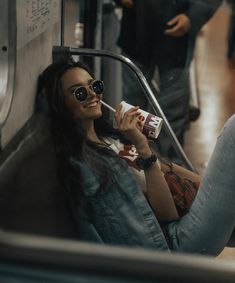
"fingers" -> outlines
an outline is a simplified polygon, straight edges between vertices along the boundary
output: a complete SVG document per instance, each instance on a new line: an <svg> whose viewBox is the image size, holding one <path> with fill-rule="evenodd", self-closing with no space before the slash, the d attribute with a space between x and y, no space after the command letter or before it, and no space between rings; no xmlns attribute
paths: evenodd
<svg viewBox="0 0 235 283"><path fill-rule="evenodd" d="M138 106L130 108L130 109L123 114L122 113L122 105L120 104L117 109L115 115L115 119L119 130L124 131L131 128L136 127L138 120L139 115L140 115Z"/></svg>
<svg viewBox="0 0 235 283"><path fill-rule="evenodd" d="M190 29L190 20L187 15L183 14L180 14L175 17L168 22L167 23L168 27L172 26L174 27L165 30L165 34L169 35L170 36L176 37L180 37L186 34Z"/></svg>
<svg viewBox="0 0 235 283"><path fill-rule="evenodd" d="M118 105L115 115L116 123L119 130L127 139L128 140L138 148L141 146L142 147L148 146L147 139L143 133L142 134L142 130L143 126L141 121L139 118L141 115L140 111L138 106L130 108L130 109L123 114L122 111L122 105Z"/></svg>
<svg viewBox="0 0 235 283"><path fill-rule="evenodd" d="M169 27L174 25L177 24L178 20L179 22L179 16L178 15L176 16L169 21L168 20L167 24Z"/></svg>
<svg viewBox="0 0 235 283"><path fill-rule="evenodd" d="M135 109L131 109L130 113L128 110L124 115L122 120L122 124L121 125L123 130L129 130L137 128L138 116L139 118L140 113L138 113L138 110L140 108Z"/></svg>
<svg viewBox="0 0 235 283"><path fill-rule="evenodd" d="M114 115L116 119L117 117L119 119L121 117L122 111L122 104L120 103L116 109L115 115Z"/></svg>
<svg viewBox="0 0 235 283"><path fill-rule="evenodd" d="M138 116L136 126L138 130L142 132L143 130L143 122L139 120L139 118Z"/></svg>
<svg viewBox="0 0 235 283"><path fill-rule="evenodd" d="M172 36L176 36L175 37L179 36L179 32L181 28L181 25L180 16L178 15L172 19L168 22L167 23L167 24L169 27L170 28L165 30L165 34Z"/></svg>
<svg viewBox="0 0 235 283"><path fill-rule="evenodd" d="M179 25L175 25L174 27L170 29L166 29L165 32L165 34L172 36L178 37L181 36L181 32L179 30Z"/></svg>

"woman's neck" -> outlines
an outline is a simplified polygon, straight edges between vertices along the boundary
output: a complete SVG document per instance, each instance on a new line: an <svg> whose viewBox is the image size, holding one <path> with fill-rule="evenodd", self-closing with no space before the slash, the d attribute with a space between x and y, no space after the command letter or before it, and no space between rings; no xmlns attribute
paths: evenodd
<svg viewBox="0 0 235 283"><path fill-rule="evenodd" d="M104 144L104 143L97 135L95 131L94 125L93 121L92 123L88 123L88 122L83 125L83 126L85 130L86 136L89 141L100 144Z"/></svg>

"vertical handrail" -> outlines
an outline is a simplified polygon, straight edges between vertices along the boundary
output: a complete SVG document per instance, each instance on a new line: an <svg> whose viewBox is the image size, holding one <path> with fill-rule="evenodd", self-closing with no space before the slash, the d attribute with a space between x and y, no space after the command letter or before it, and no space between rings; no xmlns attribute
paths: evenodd
<svg viewBox="0 0 235 283"><path fill-rule="evenodd" d="M191 111L190 116L191 121L196 121L200 115L200 101L198 85L197 80L197 67L196 56L195 56L192 61L190 65L189 71L190 75L190 108L191 106L190 113Z"/></svg>
<svg viewBox="0 0 235 283"><path fill-rule="evenodd" d="M135 74L139 82L145 91L145 94L153 109L156 115L162 118L164 122L163 126L167 134L170 138L172 140L172 144L178 155L182 160L187 168L193 171L196 171L191 163L187 157L172 129L157 100L150 87L145 77L139 68L128 58L122 55L114 53L115 52L104 50L100 50L85 48L75 48L69 47L53 46L53 57L55 61L58 58L64 57L68 57L72 55L92 56L107 57L112 58L121 62L128 66Z"/></svg>

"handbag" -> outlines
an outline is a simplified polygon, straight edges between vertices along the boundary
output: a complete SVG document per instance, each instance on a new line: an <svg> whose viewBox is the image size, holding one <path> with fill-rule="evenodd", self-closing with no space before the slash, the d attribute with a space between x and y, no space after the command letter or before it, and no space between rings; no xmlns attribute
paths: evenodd
<svg viewBox="0 0 235 283"><path fill-rule="evenodd" d="M170 190L177 210L180 217L181 217L186 214L189 210L196 196L200 183L201 182L195 182L187 178L185 178L181 177L174 172L174 171L170 170L164 174L165 179L168 185Z"/></svg>

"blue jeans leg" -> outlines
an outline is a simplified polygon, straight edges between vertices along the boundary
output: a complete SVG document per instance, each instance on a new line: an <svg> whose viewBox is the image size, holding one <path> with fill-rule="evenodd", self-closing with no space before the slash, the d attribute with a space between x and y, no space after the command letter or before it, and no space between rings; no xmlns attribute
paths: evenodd
<svg viewBox="0 0 235 283"><path fill-rule="evenodd" d="M226 123L218 137L216 145L213 153L200 186L197 196L194 201L189 212L177 222L173 222L168 225L168 230L170 238L172 242L173 250L181 252L196 253L204 253L212 255L217 255L221 252L228 242L232 234L235 224L235 142L235 115L233 115Z"/></svg>

